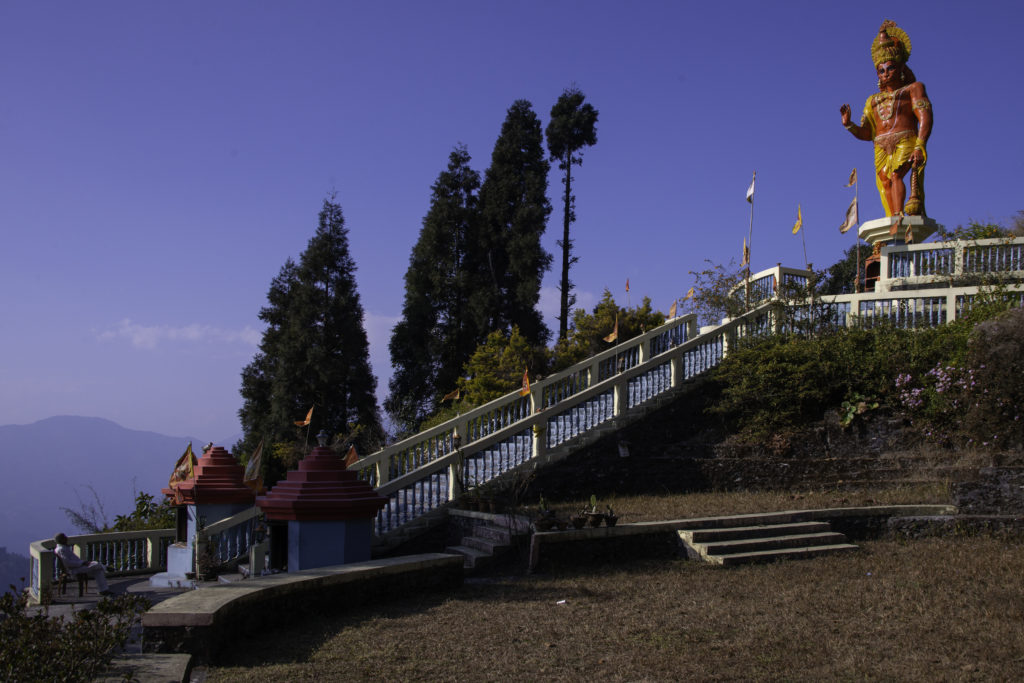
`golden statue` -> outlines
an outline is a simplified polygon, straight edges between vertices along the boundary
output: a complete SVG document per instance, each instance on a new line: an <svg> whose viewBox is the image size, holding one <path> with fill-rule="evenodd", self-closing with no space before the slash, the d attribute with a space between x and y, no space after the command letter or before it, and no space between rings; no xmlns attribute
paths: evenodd
<svg viewBox="0 0 1024 683"><path fill-rule="evenodd" d="M879 92L870 96L865 104L860 125L852 123L850 104L843 104L840 109L843 126L859 139L874 142L876 181L886 215L912 215L925 216L923 179L927 160L926 145L933 126L932 109L923 83L918 82L907 64L911 51L911 43L908 35L892 21L885 20L871 46L871 53L878 77ZM904 178L910 170L910 196L908 200Z"/></svg>

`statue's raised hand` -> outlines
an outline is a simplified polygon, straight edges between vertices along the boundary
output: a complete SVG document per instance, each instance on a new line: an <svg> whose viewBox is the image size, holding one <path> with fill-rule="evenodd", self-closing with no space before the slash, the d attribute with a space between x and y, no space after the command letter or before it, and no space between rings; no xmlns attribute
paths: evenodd
<svg viewBox="0 0 1024 683"><path fill-rule="evenodd" d="M851 120L851 108L849 104L843 104L840 108L841 117L842 121L842 125L846 126L850 124Z"/></svg>

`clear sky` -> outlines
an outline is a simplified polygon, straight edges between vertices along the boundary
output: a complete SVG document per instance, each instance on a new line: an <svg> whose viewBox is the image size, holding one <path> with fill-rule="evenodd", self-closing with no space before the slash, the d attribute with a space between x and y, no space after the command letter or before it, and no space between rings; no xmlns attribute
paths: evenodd
<svg viewBox="0 0 1024 683"><path fill-rule="evenodd" d="M60 413L104 417L130 428L223 441L238 432L239 373L255 352L263 327L257 317L271 281L287 258L299 256L313 233L322 199L334 191L345 213L381 398L390 374L387 340L401 310L404 273L436 180L454 144L466 143L476 169L485 170L507 109L515 99L529 99L546 127L551 107L563 89L575 83L599 111L598 140L575 175L578 302L591 308L606 287L624 304L627 277L633 305L647 294L662 311L687 290L705 258L721 263L738 257L751 215L743 194L757 170L752 251L754 269L802 263L801 240L789 232L802 205L809 261L820 267L835 262L854 239L837 231L853 192L843 187L852 167L871 179L871 144L854 140L840 125L838 108L848 101L857 115L876 86L869 46L883 18L895 19L914 42L910 65L927 88L936 112L926 183L928 213L949 228L973 219L1003 222L1024 207L1022 199L1022 5L1005 1L864 3L784 2L433 1L429 2L0 2L0 424L25 424ZM560 230L559 177L554 169L548 190L554 209L545 242L552 253ZM883 215L871 181L860 186L862 220ZM546 277L542 305L555 328L557 269Z"/></svg>

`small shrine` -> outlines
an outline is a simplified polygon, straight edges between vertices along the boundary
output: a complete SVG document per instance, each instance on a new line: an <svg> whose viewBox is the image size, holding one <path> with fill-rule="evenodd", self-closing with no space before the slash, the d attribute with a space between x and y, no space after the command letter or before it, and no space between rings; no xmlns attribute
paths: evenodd
<svg viewBox="0 0 1024 683"><path fill-rule="evenodd" d="M224 448L211 444L198 459L188 450L179 462L168 488L161 489L163 493L172 499L172 503L177 509L176 542L168 548L167 571L156 575L150 580L153 585L168 586L183 586L193 583L187 576L195 571L194 540L199 529L253 507L256 494L243 483L243 468L232 454Z"/></svg>
<svg viewBox="0 0 1024 683"><path fill-rule="evenodd" d="M271 527L271 552L275 567L293 571L369 560L373 530L372 523L377 514L387 503L387 498L375 492L369 483L358 479L355 472L347 470L344 459L325 445L328 435L322 431L317 437L320 444L266 494L257 498L256 503L263 511ZM287 558L286 566L280 562L282 555Z"/></svg>

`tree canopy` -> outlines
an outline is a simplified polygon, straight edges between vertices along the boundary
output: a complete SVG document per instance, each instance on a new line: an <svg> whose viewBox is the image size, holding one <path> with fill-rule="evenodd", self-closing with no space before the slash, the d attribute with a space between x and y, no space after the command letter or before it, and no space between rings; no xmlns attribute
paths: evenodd
<svg viewBox="0 0 1024 683"><path fill-rule="evenodd" d="M306 441L307 427L296 427L295 422L303 419L313 407L312 419L307 431L315 433L322 429L331 435L358 432L357 445L365 453L382 444L384 435L375 398L376 380L370 369L368 343L363 321L364 314L355 282L355 264L349 253L348 236L340 206L330 198L325 200L318 219L318 226L297 264L288 259L270 286L267 306L260 310L259 318L267 324L258 353L242 373L243 406L239 412L245 437L236 448L250 454L262 438L271 445L266 484L273 484L297 458Z"/></svg>
<svg viewBox="0 0 1024 683"><path fill-rule="evenodd" d="M576 299L572 293L573 285L569 276L570 267L579 259L571 254L573 242L570 237L570 224L575 221L575 198L571 189L571 169L573 165L582 165L582 153L576 154L586 146L591 146L597 143L596 126L599 112L590 104L585 102L585 96L578 88L573 87L565 90L552 108L550 121L546 131L548 147L552 160L556 160L564 173L562 181L564 188L563 234L557 245L561 248L560 306L558 340L565 339L567 335L569 312Z"/></svg>
<svg viewBox="0 0 1024 683"><path fill-rule="evenodd" d="M418 241L413 248L405 278L405 296L401 320L394 328L389 346L394 372L384 406L402 430L412 430L437 409L441 397L455 388L463 366L489 331L481 326L485 304L478 301L483 270L477 249L480 222L477 201L481 175L469 167L470 155L463 145L451 151L448 165L435 182L429 210L424 218Z"/></svg>
<svg viewBox="0 0 1024 683"><path fill-rule="evenodd" d="M485 273L481 300L483 307L477 311L484 321L482 327L488 330L509 332L517 325L523 336L535 345L547 343L549 332L537 307L543 274L550 267L551 257L542 247L541 241L551 209L546 193L549 164L544 155L541 125L529 101L517 100L508 110L480 191L482 228L479 241L481 264Z"/></svg>

